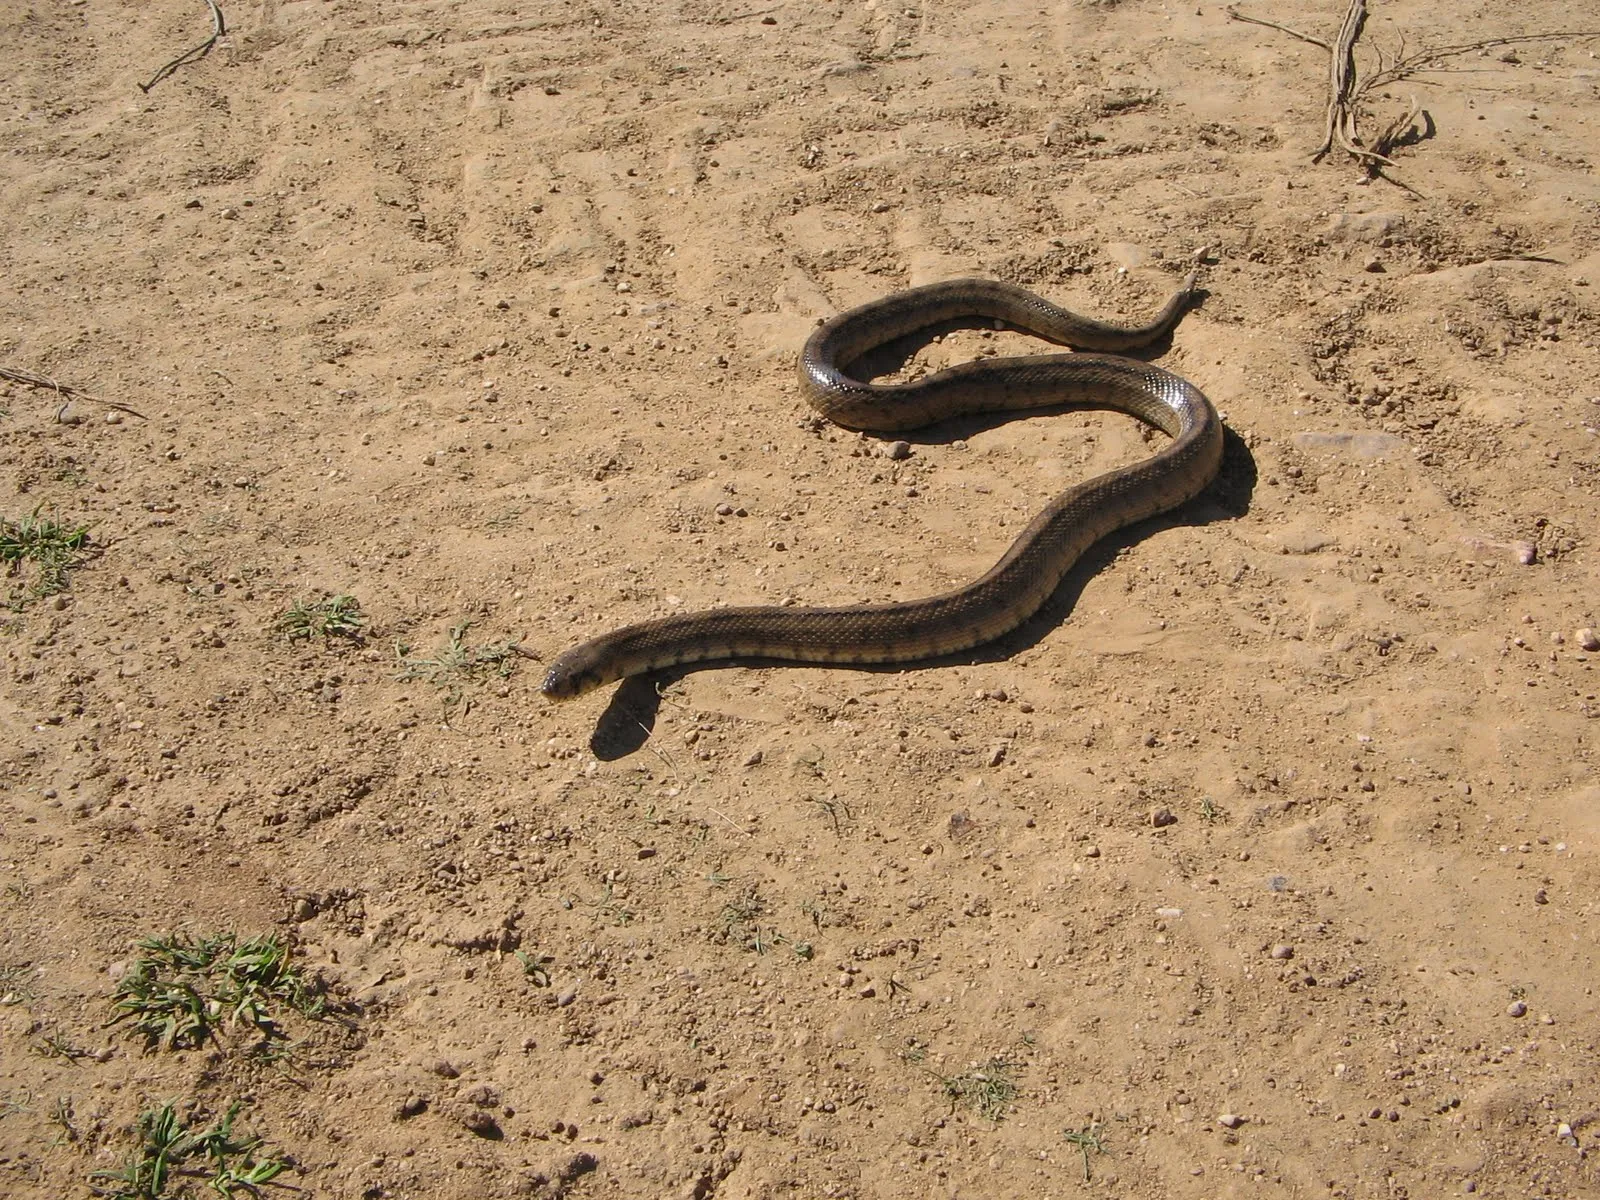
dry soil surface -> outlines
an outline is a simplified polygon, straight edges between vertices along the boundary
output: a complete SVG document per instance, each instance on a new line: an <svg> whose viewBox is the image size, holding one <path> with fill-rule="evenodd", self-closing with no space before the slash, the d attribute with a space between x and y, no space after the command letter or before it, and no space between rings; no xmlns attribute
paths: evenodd
<svg viewBox="0 0 1600 1200"><path fill-rule="evenodd" d="M0 392L0 515L89 525L93 552L54 597L28 564L6 577L0 692L0 1193L73 1196L132 1151L138 1115L171 1098L196 1123L243 1102L238 1125L293 1165L278 1179L317 1197L1600 1196L1600 1016L1596 1015L1600 672L1579 631L1600 623L1595 515L1600 388L1600 37L1471 48L1367 95L1368 130L1424 105L1388 183L1337 157L1313 164L1327 91L1327 50L1198 2L226 0L227 38L144 93L155 68L211 31L199 0L12 0L0 6L0 366L45 373L142 414L15 384ZM1099 546L1037 621L983 653L911 671L718 667L555 704L539 694L540 660L618 623L723 603L847 603L932 593L982 572L1050 494L1155 445L1129 418L1065 413L928 431L903 459L807 415L792 362L816 319L903 286L971 273L1010 279L1090 313L1138 319L1200 258L1204 295L1159 358L1211 396L1232 431L1221 480L1198 501ZM285 1018L290 1047L226 1024L200 1049L161 1051L107 1018L141 936L279 933L338 1019ZM1441 5L1375 2L1362 59L1593 24L1582 4ZM291 641L274 627L286 608L334 593L360 602L364 638ZM1344 5L1258 0L1246 11L1331 41ZM921 366L1029 346L1014 333L964 329L918 352Z"/></svg>

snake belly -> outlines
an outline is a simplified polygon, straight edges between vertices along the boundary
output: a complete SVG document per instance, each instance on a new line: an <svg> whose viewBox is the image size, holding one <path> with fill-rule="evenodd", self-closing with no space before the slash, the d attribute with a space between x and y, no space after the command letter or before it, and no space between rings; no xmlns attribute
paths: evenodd
<svg viewBox="0 0 1600 1200"><path fill-rule="evenodd" d="M802 393L818 413L847 429L886 432L912 430L956 415L1071 405L1119 410L1163 431L1172 439L1152 456L1070 487L1039 512L990 571L959 589L923 599L842 607L728 607L655 619L620 628L565 651L550 666L540 687L545 696L566 699L624 677L700 661L751 658L813 664L893 664L919 661L969 650L1012 631L1038 610L1089 546L1116 529L1171 509L1201 493L1219 473L1223 442L1221 421L1210 401L1191 383L1152 364L1107 353L1141 347L1164 335L1177 323L1193 294L1193 274L1149 323L1135 327L1106 323L1059 307L1016 285L981 279L959 279L901 291L838 315L816 328L799 356ZM845 369L865 352L938 323L974 318L991 319L1082 352L973 360L909 383L878 384L856 380Z"/></svg>

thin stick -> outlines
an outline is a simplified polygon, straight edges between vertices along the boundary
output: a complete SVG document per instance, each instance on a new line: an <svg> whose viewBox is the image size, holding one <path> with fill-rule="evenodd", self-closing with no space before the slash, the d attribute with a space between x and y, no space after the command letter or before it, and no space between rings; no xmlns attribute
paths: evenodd
<svg viewBox="0 0 1600 1200"><path fill-rule="evenodd" d="M125 404L100 398L67 384L63 384L51 378L24 370L0 366L0 378L28 386L55 392L64 402L61 411L75 398L103 405L143 419L148 419L144 414Z"/></svg>
<svg viewBox="0 0 1600 1200"><path fill-rule="evenodd" d="M747 837L751 836L748 831L740 827L730 818L719 810L713 807L711 811L725 822L738 833Z"/></svg>
<svg viewBox="0 0 1600 1200"><path fill-rule="evenodd" d="M1300 32L1277 23L1239 13L1234 7L1228 6L1224 10L1231 19L1274 29L1295 38L1317 46L1331 53L1332 49L1326 41Z"/></svg>
<svg viewBox="0 0 1600 1200"><path fill-rule="evenodd" d="M206 57L214 46L226 35L226 26L222 11L215 0L204 0L211 12L213 27L213 33L206 41L186 52L162 66L149 81L138 85L143 93L147 93L159 82L176 72L179 67Z"/></svg>

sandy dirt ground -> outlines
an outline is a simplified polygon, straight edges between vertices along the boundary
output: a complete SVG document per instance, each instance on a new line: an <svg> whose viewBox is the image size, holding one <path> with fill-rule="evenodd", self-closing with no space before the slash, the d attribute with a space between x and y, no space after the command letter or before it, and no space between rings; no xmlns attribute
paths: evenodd
<svg viewBox="0 0 1600 1200"><path fill-rule="evenodd" d="M1397 186L1309 155L1322 135L1328 53L1196 2L273 0L226 3L226 42L144 93L138 84L211 29L203 3L0 2L0 365L49 374L142 414L0 384L0 516L90 525L94 552L52 598L26 566L7 576L0 650L0 1194L20 1199L88 1194L90 1173L127 1160L140 1114L172 1098L198 1122L243 1103L238 1123L291 1165L278 1181L317 1197L1600 1197L1598 663L1579 632L1600 623L1596 514L1600 382L1600 37L1475 49L1368 95L1368 129L1423 103L1429 135L1398 151ZM712 668L554 704L540 696L541 659L619 623L722 603L847 603L929 594L978 575L1050 494L1155 444L1127 417L1069 413L927 431L904 459L807 416L793 360L817 319L906 285L981 273L1113 319L1151 313L1200 254L1204 295L1158 359L1211 396L1231 429L1222 477L1200 500L1098 546L1038 619L991 649L919 670ZM177 931L283 935L340 1019L284 1018L294 1046L263 1055L237 1027L196 1050L153 1050L108 1017L137 939ZM1583 4L1440 5L1375 2L1361 50L1407 51L1595 24ZM354 595L365 637L291 642L273 624L294 602ZM924 366L1031 346L1018 334L966 329L917 352ZM1260 0L1245 11L1331 41L1344 5Z"/></svg>

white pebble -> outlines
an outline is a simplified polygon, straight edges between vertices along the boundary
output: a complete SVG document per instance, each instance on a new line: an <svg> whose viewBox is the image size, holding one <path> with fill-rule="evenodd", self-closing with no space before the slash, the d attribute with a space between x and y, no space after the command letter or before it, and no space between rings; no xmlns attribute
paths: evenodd
<svg viewBox="0 0 1600 1200"><path fill-rule="evenodd" d="M1509 1017L1516 1018L1521 1018L1527 1013L1527 1005L1522 1000L1516 1000L1507 1007L1506 1012Z"/></svg>
<svg viewBox="0 0 1600 1200"><path fill-rule="evenodd" d="M1237 1114L1225 1113L1218 1117L1218 1123L1228 1129L1236 1129L1245 1123L1245 1119Z"/></svg>
<svg viewBox="0 0 1600 1200"><path fill-rule="evenodd" d="M1577 630L1574 636L1576 641L1583 650L1591 652L1600 650L1600 635L1591 627L1585 627Z"/></svg>

